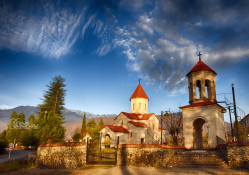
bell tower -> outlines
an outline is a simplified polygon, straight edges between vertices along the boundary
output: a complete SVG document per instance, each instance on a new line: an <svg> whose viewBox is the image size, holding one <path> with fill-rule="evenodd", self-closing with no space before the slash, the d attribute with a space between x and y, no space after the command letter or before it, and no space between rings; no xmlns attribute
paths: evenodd
<svg viewBox="0 0 249 175"><path fill-rule="evenodd" d="M183 127L184 143L186 148L191 149L203 149L203 127L205 124L207 128L208 140L208 148L215 148L219 144L224 144L225 140L224 113L226 112L225 108L218 104L216 100L216 89L215 80L216 72L209 67L201 61L201 55L199 52L199 60L186 76L188 77L189 99L189 105L180 107L182 111L183 119Z"/></svg>
<svg viewBox="0 0 249 175"><path fill-rule="evenodd" d="M138 114L147 114L148 112L148 101L149 99L142 87L140 83L140 79L139 78L139 83L136 89L130 98L131 104L131 113Z"/></svg>
<svg viewBox="0 0 249 175"><path fill-rule="evenodd" d="M191 70L186 76L188 77L189 100L189 104L193 104L196 103L209 101L214 102L216 102L216 93L215 76L217 75L216 72L211 69L211 68L201 61L201 55L203 55L199 53L198 56L199 56L199 60L198 62Z"/></svg>

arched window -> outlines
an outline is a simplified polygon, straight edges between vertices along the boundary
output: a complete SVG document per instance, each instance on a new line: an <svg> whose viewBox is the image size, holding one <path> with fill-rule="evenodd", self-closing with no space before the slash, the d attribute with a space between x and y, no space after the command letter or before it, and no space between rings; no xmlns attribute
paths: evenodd
<svg viewBox="0 0 249 175"><path fill-rule="evenodd" d="M139 109L141 109L141 103L139 103Z"/></svg>
<svg viewBox="0 0 249 175"><path fill-rule="evenodd" d="M210 99L211 97L211 90L210 81L209 80L205 80L205 88L206 98Z"/></svg>
<svg viewBox="0 0 249 175"><path fill-rule="evenodd" d="M121 120L121 126L123 126L123 120Z"/></svg>
<svg viewBox="0 0 249 175"><path fill-rule="evenodd" d="M146 109L146 103L145 105L145 111Z"/></svg>
<svg viewBox="0 0 249 175"><path fill-rule="evenodd" d="M198 80L196 82L196 99L200 99L201 95L200 97L201 91L201 82L202 81Z"/></svg>
<svg viewBox="0 0 249 175"><path fill-rule="evenodd" d="M133 111L135 107L135 106L134 102L133 105Z"/></svg>
<svg viewBox="0 0 249 175"><path fill-rule="evenodd" d="M132 131L130 135L131 135L132 138Z"/></svg>

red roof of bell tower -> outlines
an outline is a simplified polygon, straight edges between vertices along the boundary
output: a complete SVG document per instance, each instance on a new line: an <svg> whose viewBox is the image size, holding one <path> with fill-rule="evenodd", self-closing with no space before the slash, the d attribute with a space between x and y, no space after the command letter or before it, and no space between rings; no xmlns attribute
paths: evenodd
<svg viewBox="0 0 249 175"><path fill-rule="evenodd" d="M149 99L142 87L140 83L139 84L134 92L130 98L130 100L134 98L144 98L149 100Z"/></svg>
<svg viewBox="0 0 249 175"><path fill-rule="evenodd" d="M203 70L207 71L211 71L215 73L217 76L217 73L204 63L203 63L200 59L197 63L186 76L187 76L192 72L200 71Z"/></svg>

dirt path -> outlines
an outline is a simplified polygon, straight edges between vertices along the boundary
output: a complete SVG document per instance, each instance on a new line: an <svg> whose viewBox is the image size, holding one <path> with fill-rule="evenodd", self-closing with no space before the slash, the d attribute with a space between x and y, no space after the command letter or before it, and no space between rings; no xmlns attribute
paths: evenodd
<svg viewBox="0 0 249 175"><path fill-rule="evenodd" d="M84 175L82 174L87 175L166 175L164 174L171 175L179 175L206 174L214 174L229 175L233 174L236 175L243 174L248 175L248 170L242 170L220 169L188 169L189 168L181 169L177 168L171 169L173 168L163 169L159 169L148 167L137 167L131 166L125 167L121 167L115 166L117 167L85 167L84 169L78 170L72 170L50 169L36 169L38 168L20 170L13 172L7 174L10 175L18 175L22 174L29 175L47 175L45 174L54 175Z"/></svg>

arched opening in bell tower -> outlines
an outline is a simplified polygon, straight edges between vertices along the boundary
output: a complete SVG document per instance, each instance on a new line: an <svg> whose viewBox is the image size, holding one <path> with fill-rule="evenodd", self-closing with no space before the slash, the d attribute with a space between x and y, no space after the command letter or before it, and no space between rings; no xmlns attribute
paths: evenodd
<svg viewBox="0 0 249 175"><path fill-rule="evenodd" d="M196 149L201 149L208 148L208 133L207 122L202 118L198 118L194 120L193 125L193 138L194 136L193 144L193 148Z"/></svg>
<svg viewBox="0 0 249 175"><path fill-rule="evenodd" d="M207 99L211 99L211 88L210 81L209 80L205 80L205 91L206 97Z"/></svg>
<svg viewBox="0 0 249 175"><path fill-rule="evenodd" d="M196 99L200 99L201 97L201 82L202 81L198 80L196 82Z"/></svg>

